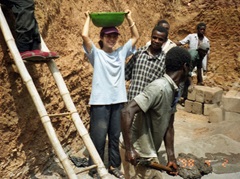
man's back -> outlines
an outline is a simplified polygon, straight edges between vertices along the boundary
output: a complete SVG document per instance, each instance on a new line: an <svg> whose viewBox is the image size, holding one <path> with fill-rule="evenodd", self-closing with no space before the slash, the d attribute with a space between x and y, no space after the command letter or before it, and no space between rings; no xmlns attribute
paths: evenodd
<svg viewBox="0 0 240 179"><path fill-rule="evenodd" d="M169 124L171 114L173 113L172 104L177 87L173 80L169 76L165 74L162 78L155 80L151 83L147 85L143 92L136 96L134 99L139 106L143 112L138 113L135 121L132 126L132 131L134 147L139 153L141 157L157 157L156 151L160 148L163 138Z"/></svg>

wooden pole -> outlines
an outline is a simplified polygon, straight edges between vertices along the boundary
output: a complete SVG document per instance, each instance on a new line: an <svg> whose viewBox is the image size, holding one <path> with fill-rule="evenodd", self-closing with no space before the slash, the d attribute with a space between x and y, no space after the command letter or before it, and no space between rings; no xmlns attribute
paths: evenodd
<svg viewBox="0 0 240 179"><path fill-rule="evenodd" d="M108 173L101 158L96 149L90 137L88 132L85 127L80 117L74 104L72 100L69 92L61 74L58 69L54 60L50 60L47 64L51 72L52 73L61 95L66 106L69 111L70 111L72 119L76 128L78 132L82 138L85 145L95 165L96 164L97 165L97 169L99 174L101 178L103 178L107 177ZM41 42L43 52L44 51L49 51L42 38Z"/></svg>
<svg viewBox="0 0 240 179"><path fill-rule="evenodd" d="M57 155L65 170L67 174L70 179L77 179L77 177L69 161L67 156L64 151L59 141L52 125L49 117L42 101L33 82L31 77L28 72L25 66L18 50L16 46L15 41L12 35L5 18L1 8L0 6L0 26L4 36L5 40L12 55L15 63L22 78L32 98L41 119L43 125L46 131L52 145Z"/></svg>

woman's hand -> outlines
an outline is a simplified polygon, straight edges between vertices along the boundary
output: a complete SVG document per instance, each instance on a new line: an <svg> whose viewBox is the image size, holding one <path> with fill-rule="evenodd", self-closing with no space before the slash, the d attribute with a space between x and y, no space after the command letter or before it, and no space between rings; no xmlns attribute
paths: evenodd
<svg viewBox="0 0 240 179"><path fill-rule="evenodd" d="M86 18L91 17L89 16L90 12L90 11L87 11L84 13Z"/></svg>
<svg viewBox="0 0 240 179"><path fill-rule="evenodd" d="M126 12L125 16L127 19L131 18L131 12L128 8L126 11L125 9L125 14Z"/></svg>

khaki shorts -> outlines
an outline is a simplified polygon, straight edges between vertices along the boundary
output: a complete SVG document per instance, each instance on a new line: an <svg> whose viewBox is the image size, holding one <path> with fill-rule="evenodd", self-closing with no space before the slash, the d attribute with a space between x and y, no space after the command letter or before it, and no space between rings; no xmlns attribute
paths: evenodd
<svg viewBox="0 0 240 179"><path fill-rule="evenodd" d="M124 170L122 172L124 173L125 179L163 179L161 172L157 170L151 169L147 167L142 166L140 165L134 166L128 162L125 161L125 150L121 144L121 141L120 143L120 153L122 162L122 166L120 167Z"/></svg>

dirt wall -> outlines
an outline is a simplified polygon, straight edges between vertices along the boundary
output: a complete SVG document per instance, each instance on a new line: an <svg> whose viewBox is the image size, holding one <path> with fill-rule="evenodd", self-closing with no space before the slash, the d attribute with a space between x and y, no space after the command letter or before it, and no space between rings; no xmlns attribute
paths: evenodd
<svg viewBox="0 0 240 179"><path fill-rule="evenodd" d="M88 10L92 12L103 11L123 11L129 8L132 12L132 16L138 28L141 37L137 45L139 47L145 44L150 39L151 31L158 19L165 19L169 21L171 25L169 37L172 41L177 41L185 37L187 34L195 32L196 25L200 22L205 22L207 26L206 36L210 39L211 47L211 51L209 63L209 71L204 85L213 86L219 86L225 90L234 89L240 90L240 28L240 17L239 0L192 0L190 3L186 0L163 0L159 1L147 0L124 1L116 0L71 0L67 1L63 0L36 0L36 15L41 33L49 49L55 51L59 52L61 57L55 61L61 72L71 94L72 98L83 121L87 128L89 121L88 102L91 88L92 68L88 61L84 55L82 47L81 31L84 23L84 12ZM11 58L1 33L0 38L1 43L0 54L0 137L1 144L0 153L0 178L26 178L35 176L45 171L56 162L55 155L32 100L20 76L15 69ZM28 63L26 66L49 113L57 113L66 112L65 108L55 84L46 64L34 64ZM52 121L54 127L64 148L67 153L76 153L82 146L82 142L74 127L73 122L67 117L62 118L53 118ZM120 45L130 37L130 31L127 22L125 21L119 28L121 35L118 46ZM95 27L91 25L90 34L96 44L98 40L100 28ZM14 23L10 21L9 23L12 27ZM11 18L7 15L8 20ZM59 167L59 171L63 170Z"/></svg>

